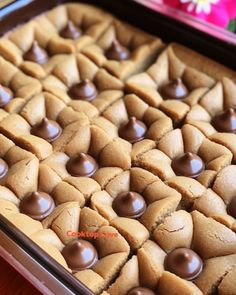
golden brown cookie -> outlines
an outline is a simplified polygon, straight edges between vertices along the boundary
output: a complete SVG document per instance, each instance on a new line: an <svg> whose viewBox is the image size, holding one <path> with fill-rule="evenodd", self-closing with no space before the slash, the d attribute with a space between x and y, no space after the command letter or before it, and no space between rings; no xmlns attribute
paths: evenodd
<svg viewBox="0 0 236 295"><path fill-rule="evenodd" d="M111 223L129 242L132 249L139 248L149 236L148 232L145 227L149 230L150 234L168 213L176 209L181 198L180 194L163 183L160 179L144 169L138 168L131 168L130 172L122 172L108 181L104 187L104 190L94 193L91 198L91 207L97 211ZM136 208L133 202L137 202Z"/></svg>
<svg viewBox="0 0 236 295"><path fill-rule="evenodd" d="M81 51L99 66L103 66L107 71L119 79L123 80L131 75L141 71L150 65L150 64L156 57L158 53L162 49L163 45L161 41L127 24L124 24L115 19L112 23L97 40L96 45L87 46L87 47Z"/></svg>
<svg viewBox="0 0 236 295"><path fill-rule="evenodd" d="M170 44L165 47L161 40L120 21L101 9L85 4L69 3L52 9L9 32L0 39L0 67L3 74L0 79L0 212L20 230L95 294L126 295L144 288L153 294L193 295L208 294L230 295L235 293L236 213L235 161L236 155L235 73L178 44Z"/></svg>
<svg viewBox="0 0 236 295"><path fill-rule="evenodd" d="M93 247L93 253L96 253L97 257L93 262L91 266L86 266L82 267L85 262L83 258L77 262L71 261L70 254L65 254L65 249L62 250L62 253L74 273L75 277L76 277L86 283L96 294L109 286L110 283L115 277L127 260L129 253L129 247L127 243L123 237L119 234L117 230L110 226L102 226L96 231L90 232L94 234L93 238L90 239L90 244L86 245L88 247ZM70 247L70 242L66 247ZM77 248L78 254L79 256L79 248ZM83 243L83 240L77 240L80 241ZM83 232L86 234L89 232ZM75 239L74 243L77 243ZM83 231L80 232L82 235ZM93 283L90 282L92 279Z"/></svg>
<svg viewBox="0 0 236 295"><path fill-rule="evenodd" d="M179 121L183 119L190 107L195 105L208 89L214 85L214 79L204 74L197 70L192 68L185 64L184 60L179 59L170 45L169 47L160 54L155 63L148 68L145 72L136 75L128 79L126 83L126 87L129 92L138 94L147 103L154 107L159 107L170 115L172 119ZM175 106L177 108L175 112L172 108Z"/></svg>
<svg viewBox="0 0 236 295"><path fill-rule="evenodd" d="M137 253L139 264L142 270L139 275L139 286L144 286L166 294L167 290L167 285L172 291L174 295L180 292L184 294L211 294L210 290L215 290L219 284L219 278L225 272L233 268L235 264L233 259L235 250L235 233L220 223L212 219L205 216L197 211L194 211L190 214L183 210L177 210L166 217L156 229L153 236L155 242L151 240L146 241ZM185 263L190 263L194 259L194 268L185 268ZM213 270L216 266L213 276L209 268ZM187 257L184 264L183 257ZM227 284L231 289L230 284Z"/></svg>

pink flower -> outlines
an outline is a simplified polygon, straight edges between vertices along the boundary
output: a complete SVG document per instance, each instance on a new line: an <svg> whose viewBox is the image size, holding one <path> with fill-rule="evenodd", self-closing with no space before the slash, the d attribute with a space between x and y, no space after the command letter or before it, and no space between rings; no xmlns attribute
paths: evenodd
<svg viewBox="0 0 236 295"><path fill-rule="evenodd" d="M164 3L173 7L178 8L183 11L194 16L221 27L225 28L228 24L231 19L236 17L236 0L163 0Z"/></svg>

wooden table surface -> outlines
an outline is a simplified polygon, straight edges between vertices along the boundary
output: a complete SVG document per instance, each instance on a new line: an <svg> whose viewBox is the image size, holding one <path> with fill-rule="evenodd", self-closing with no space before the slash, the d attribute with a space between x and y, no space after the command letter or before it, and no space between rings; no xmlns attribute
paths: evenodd
<svg viewBox="0 0 236 295"><path fill-rule="evenodd" d="M4 260L0 257L0 295L43 295L38 291L13 268Z"/></svg>

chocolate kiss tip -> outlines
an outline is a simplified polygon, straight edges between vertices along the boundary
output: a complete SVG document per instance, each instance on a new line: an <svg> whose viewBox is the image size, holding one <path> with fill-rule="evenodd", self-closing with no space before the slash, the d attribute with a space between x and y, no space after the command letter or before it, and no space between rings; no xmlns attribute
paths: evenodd
<svg viewBox="0 0 236 295"><path fill-rule="evenodd" d="M87 101L91 101L96 98L96 97L98 93L97 89L94 83L88 79L83 79L85 80L81 80L79 83L75 84L71 87L69 91L69 95L74 99L82 100Z"/></svg>
<svg viewBox="0 0 236 295"><path fill-rule="evenodd" d="M190 153L192 152L187 152L187 153L172 160L172 164L171 165L176 175L181 176L191 177L194 178L200 175L205 168L205 165L201 158L196 154Z"/></svg>
<svg viewBox="0 0 236 295"><path fill-rule="evenodd" d="M129 295L155 295L155 292L152 290L145 287L136 287L132 289L126 294Z"/></svg>
<svg viewBox="0 0 236 295"><path fill-rule="evenodd" d="M47 53L44 49L39 46L37 40L33 40L31 48L24 54L24 59L30 61L35 62L39 64L44 64L48 62L48 58L49 58Z"/></svg>
<svg viewBox="0 0 236 295"><path fill-rule="evenodd" d="M215 129L219 132L234 133L236 133L236 114L235 109L231 107L213 117L211 123Z"/></svg>
<svg viewBox="0 0 236 295"><path fill-rule="evenodd" d="M40 47L37 40L34 40L32 44L32 45L31 49L40 48Z"/></svg>
<svg viewBox="0 0 236 295"><path fill-rule="evenodd" d="M116 61L126 60L128 59L130 55L130 51L121 44L120 44L118 40L116 40L116 39L112 41L110 46L107 50L106 53L106 57L111 60L118 60Z"/></svg>
<svg viewBox="0 0 236 295"><path fill-rule="evenodd" d="M232 108L227 108L229 109L225 110L226 111L221 114L222 116L222 117L227 119L235 115L235 110Z"/></svg>
<svg viewBox="0 0 236 295"><path fill-rule="evenodd" d="M96 248L89 242L85 240L74 240L70 242L63 248L62 252L61 252L66 261L68 265L72 270L74 272L75 272L91 268L92 267L97 263L98 258L98 254Z"/></svg>
<svg viewBox="0 0 236 295"><path fill-rule="evenodd" d="M127 197L131 199L135 199L136 197L134 193L133 192L129 192L127 195Z"/></svg>
<svg viewBox="0 0 236 295"><path fill-rule="evenodd" d="M36 191L22 199L19 207L21 212L27 215L36 220L40 221L47 217L54 210L55 206L55 205L54 201L51 196L46 193L37 191Z"/></svg>
<svg viewBox="0 0 236 295"><path fill-rule="evenodd" d="M190 256L187 252L185 253L183 253L183 258L186 258L184 259L189 260Z"/></svg>
<svg viewBox="0 0 236 295"><path fill-rule="evenodd" d="M2 178L7 174L8 170L8 166L6 162L2 159L0 157L0 179Z"/></svg>
<svg viewBox="0 0 236 295"><path fill-rule="evenodd" d="M72 21L68 20L68 21L65 27L61 30L60 34L63 38L70 39L76 39L80 37L82 32L81 31L79 27L78 29L77 25L76 27Z"/></svg>
<svg viewBox="0 0 236 295"><path fill-rule="evenodd" d="M6 105L12 100L13 96L13 92L9 88L5 87L4 86L0 84L0 107L4 107Z"/></svg>
<svg viewBox="0 0 236 295"><path fill-rule="evenodd" d="M134 143L144 139L147 129L146 125L141 121L137 120L134 116L132 117L130 117L128 122L124 125L119 128L119 136L124 139L128 140L130 143Z"/></svg>
<svg viewBox="0 0 236 295"><path fill-rule="evenodd" d="M226 112L226 114L233 115L235 111L233 108L229 108Z"/></svg>
<svg viewBox="0 0 236 295"><path fill-rule="evenodd" d="M98 167L98 165L95 159L89 155L84 153L80 153L76 155L78 156L72 158L67 162L66 167L69 173L73 176L79 176L90 177L97 171Z"/></svg>
<svg viewBox="0 0 236 295"><path fill-rule="evenodd" d="M182 82L181 78L177 78L177 79L171 81L167 84L163 86L160 88L160 92L164 99L174 99L181 100L185 98L188 94L189 92L187 88Z"/></svg>
<svg viewBox="0 0 236 295"><path fill-rule="evenodd" d="M48 141L48 142L52 142L58 138L61 134L62 130L59 124L55 121L50 120L46 117L42 119L40 123L32 127L31 132L34 135L42 138Z"/></svg>
<svg viewBox="0 0 236 295"><path fill-rule="evenodd" d="M69 19L67 23L68 27L74 27L74 25L72 21L70 20Z"/></svg>
<svg viewBox="0 0 236 295"><path fill-rule="evenodd" d="M117 215L121 217L134 218L138 218L145 212L146 208L146 203L143 197L139 194L135 192L123 192L125 193L120 193L113 201L112 206L113 210L117 213Z"/></svg>
<svg viewBox="0 0 236 295"><path fill-rule="evenodd" d="M165 269L173 273L182 278L190 281L196 279L199 275L201 272L203 268L203 264L202 260L197 253L190 249L186 248L177 248L168 253L165 259L164 266L165 264Z"/></svg>

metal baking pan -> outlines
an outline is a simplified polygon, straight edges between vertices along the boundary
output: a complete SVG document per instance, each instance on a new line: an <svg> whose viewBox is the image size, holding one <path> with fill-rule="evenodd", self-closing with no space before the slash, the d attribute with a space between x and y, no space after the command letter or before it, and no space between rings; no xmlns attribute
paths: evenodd
<svg viewBox="0 0 236 295"><path fill-rule="evenodd" d="M152 0L83 0L77 1L69 0L52 0L48 1L32 0L2 0L3 4L9 3L0 10L0 35L4 33L18 24L24 22L46 10L61 3L68 2L83 2L93 4L103 8L111 12L120 18L136 26L161 38L166 42L178 42L234 70L236 70L236 38L235 34L225 31L210 24L205 23L174 9L163 4L159 4Z"/></svg>
<svg viewBox="0 0 236 295"><path fill-rule="evenodd" d="M56 294L71 295L76 294L93 295L93 293L74 277L65 269L45 252L20 231L2 215L0 215L0 256L6 260L9 263L29 281L43 294L50 295Z"/></svg>
<svg viewBox="0 0 236 295"><path fill-rule="evenodd" d="M236 71L236 40L231 36L225 36L221 31L216 35L210 35L205 31L199 30L199 26L195 22L193 18L187 21L180 22L181 17L172 18L174 12L168 10L163 6L155 6L156 11L152 10L153 6L146 7L141 4L147 4L147 0L139 0L135 1L129 0L85 0L72 2L85 2L99 6L111 12L120 18L142 29L160 37L166 42L178 42L213 59ZM62 267L21 232L5 218L0 215L0 255L5 259L17 270L37 288L44 294L61 294L66 295L77 294L92 295L93 293L89 290ZM59 4L73 1L53 0L48 1L36 0L20 0L16 1L8 0L0 1L0 35L8 31L17 25L27 21L31 18Z"/></svg>
<svg viewBox="0 0 236 295"><path fill-rule="evenodd" d="M202 54L236 71L236 36L218 28L216 30L213 35L209 35L209 33L213 33L215 26L204 24L189 15L186 19L186 15L174 9L163 4L157 4L153 5L153 2L148 0L135 0L137 1L128 0L110 1L104 0L98 1L88 1L92 3L95 2L119 17L120 18L148 32L161 38L165 42L177 42Z"/></svg>

